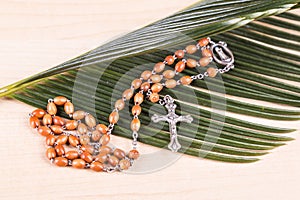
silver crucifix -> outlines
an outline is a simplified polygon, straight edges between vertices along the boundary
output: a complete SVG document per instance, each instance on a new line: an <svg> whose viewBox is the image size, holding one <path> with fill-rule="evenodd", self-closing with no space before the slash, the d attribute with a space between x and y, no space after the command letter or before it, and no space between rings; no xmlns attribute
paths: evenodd
<svg viewBox="0 0 300 200"><path fill-rule="evenodd" d="M180 143L178 142L177 135L177 128L176 126L177 122L185 122L190 123L194 120L193 119L190 115L182 116L178 116L175 112L176 107L177 107L175 103L174 105L174 100L171 96L167 95L164 98L164 104L167 110L168 110L168 114L163 116L159 116L155 114L151 117L151 120L156 123L160 121L167 121L169 124L170 138L170 142L168 146L169 149L173 152L177 152L181 147Z"/></svg>

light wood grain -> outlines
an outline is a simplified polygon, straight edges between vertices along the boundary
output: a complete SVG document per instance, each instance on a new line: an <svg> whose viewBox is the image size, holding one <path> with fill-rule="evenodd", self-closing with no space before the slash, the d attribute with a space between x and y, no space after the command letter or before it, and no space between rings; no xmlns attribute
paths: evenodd
<svg viewBox="0 0 300 200"><path fill-rule="evenodd" d="M299 131L292 134L296 139L285 146L275 149L271 154L264 156L260 162L249 164L231 164L206 160L187 156L183 156L175 163L158 171L136 175L118 173L114 174L96 173L89 171L54 167L47 162L44 156L45 149L43 139L29 128L27 115L34 108L14 100L0 99L0 148L1 156L0 175L1 179L0 188L0 199L137 199L237 199L297 199L300 194L300 144ZM50 1L38 0L24 0L12 1L2 0L0 4L0 59L1 63L0 86L3 86L70 59L105 42L170 14L191 4L197 0L175 0L171 1L163 0L133 0L129 1L115 0L54 0ZM300 128L299 122L291 122L281 123L265 120L269 124ZM158 151L157 148L140 145L144 151ZM249 117L253 122L259 119ZM164 156L168 156L169 152L165 152Z"/></svg>

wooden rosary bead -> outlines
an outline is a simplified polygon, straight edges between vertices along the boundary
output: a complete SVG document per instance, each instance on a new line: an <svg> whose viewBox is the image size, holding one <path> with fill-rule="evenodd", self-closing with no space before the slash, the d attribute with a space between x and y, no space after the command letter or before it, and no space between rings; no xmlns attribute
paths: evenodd
<svg viewBox="0 0 300 200"><path fill-rule="evenodd" d="M149 98L152 103L155 103L159 101L159 97L158 93L152 93Z"/></svg>
<svg viewBox="0 0 300 200"><path fill-rule="evenodd" d="M66 167L68 164L68 159L63 157L56 157L54 160L54 164L60 167Z"/></svg>
<svg viewBox="0 0 300 200"><path fill-rule="evenodd" d="M123 170L127 170L130 166L130 161L125 159L122 159L119 163L120 169Z"/></svg>
<svg viewBox="0 0 300 200"><path fill-rule="evenodd" d="M78 127L77 125L77 130L79 134L86 134L88 130L87 126L83 123L79 123Z"/></svg>
<svg viewBox="0 0 300 200"><path fill-rule="evenodd" d="M83 147L82 145L80 149L84 152L87 152L91 154L93 154L95 149L94 148L93 146L89 145L83 145Z"/></svg>
<svg viewBox="0 0 300 200"><path fill-rule="evenodd" d="M38 118L43 118L43 117L46 113L46 111L42 109L37 109L33 111L32 114L34 116Z"/></svg>
<svg viewBox="0 0 300 200"><path fill-rule="evenodd" d="M116 124L118 122L119 118L119 113L115 111L113 111L109 116L109 122L112 124Z"/></svg>
<svg viewBox="0 0 300 200"><path fill-rule="evenodd" d="M106 125L102 124L98 124L96 127L96 131L97 130L101 132L99 133L106 134L108 129Z"/></svg>
<svg viewBox="0 0 300 200"><path fill-rule="evenodd" d="M106 153L99 153L97 156L96 155L94 160L101 163L105 163L107 161L108 157Z"/></svg>
<svg viewBox="0 0 300 200"><path fill-rule="evenodd" d="M141 104L142 103L144 99L144 95L140 93L137 93L134 97L134 102L137 104Z"/></svg>
<svg viewBox="0 0 300 200"><path fill-rule="evenodd" d="M210 66L207 70L208 76L213 78L214 77L217 75L217 70L215 68L211 67Z"/></svg>
<svg viewBox="0 0 300 200"><path fill-rule="evenodd" d="M58 96L54 98L54 103L59 106L65 105L64 104L67 102L67 98L63 96Z"/></svg>
<svg viewBox="0 0 300 200"><path fill-rule="evenodd" d="M53 125L50 127L52 131L56 134L62 134L63 130L64 131L62 127L58 125Z"/></svg>
<svg viewBox="0 0 300 200"><path fill-rule="evenodd" d="M196 45L188 45L185 49L188 54L194 54L197 50L197 49Z"/></svg>
<svg viewBox="0 0 300 200"><path fill-rule="evenodd" d="M70 145L74 147L78 147L76 146L79 145L80 141L79 143L79 139L75 136L71 135L69 136L69 140L68 140Z"/></svg>
<svg viewBox="0 0 300 200"><path fill-rule="evenodd" d="M185 63L183 61L179 61L175 66L175 70L178 72L182 72L185 68Z"/></svg>
<svg viewBox="0 0 300 200"><path fill-rule="evenodd" d="M95 129L92 133L91 137L93 141L99 141L101 137L101 135L100 131L96 130Z"/></svg>
<svg viewBox="0 0 300 200"><path fill-rule="evenodd" d="M120 110L121 110L125 107L125 103L123 99L120 99L116 101L115 104L115 109Z"/></svg>
<svg viewBox="0 0 300 200"><path fill-rule="evenodd" d="M175 52L175 56L179 59L185 58L184 57L185 54L183 50L178 50Z"/></svg>
<svg viewBox="0 0 300 200"><path fill-rule="evenodd" d="M63 119L64 118L62 118L58 116L54 116L53 119L53 124L56 125L62 126L66 124L65 123Z"/></svg>
<svg viewBox="0 0 300 200"><path fill-rule="evenodd" d="M134 131L138 131L140 128L140 120L138 118L134 118L131 122L131 130Z"/></svg>
<svg viewBox="0 0 300 200"><path fill-rule="evenodd" d="M163 89L163 85L160 83L156 83L152 85L151 88L152 92L158 93Z"/></svg>
<svg viewBox="0 0 300 200"><path fill-rule="evenodd" d="M49 114L45 114L42 121L43 121L43 123L45 126L50 125L51 125L53 120L52 121L52 116Z"/></svg>
<svg viewBox="0 0 300 200"><path fill-rule="evenodd" d="M96 125L96 120L91 114L87 114L85 117L85 121L86 125L90 127L91 128L95 127Z"/></svg>
<svg viewBox="0 0 300 200"><path fill-rule="evenodd" d="M56 143L59 145L65 145L68 141L68 136L66 135L61 135L56 138Z"/></svg>
<svg viewBox="0 0 300 200"><path fill-rule="evenodd" d="M117 147L114 151L113 155L117 157L119 159L121 159L125 157L126 155L124 151L118 148Z"/></svg>
<svg viewBox="0 0 300 200"><path fill-rule="evenodd" d="M202 57L199 61L201 67L205 67L211 62L211 58L209 57Z"/></svg>
<svg viewBox="0 0 300 200"><path fill-rule="evenodd" d="M131 99L133 95L134 92L133 89L130 88L130 89L125 90L123 93L122 97L126 99L127 100Z"/></svg>
<svg viewBox="0 0 300 200"><path fill-rule="evenodd" d="M51 135L47 135L49 136L46 136L46 145L51 146L53 146L56 140L55 136Z"/></svg>
<svg viewBox="0 0 300 200"><path fill-rule="evenodd" d="M40 122L38 118L35 116L31 116L29 120L30 125L32 128L36 128L40 126Z"/></svg>
<svg viewBox="0 0 300 200"><path fill-rule="evenodd" d="M90 143L90 139L88 135L81 135L80 138L80 144L84 145L88 145L86 144Z"/></svg>
<svg viewBox="0 0 300 200"><path fill-rule="evenodd" d="M110 136L108 135L103 135L100 139L99 143L102 145L107 145L108 144L110 140Z"/></svg>
<svg viewBox="0 0 300 200"><path fill-rule="evenodd" d="M38 129L38 133L43 136L47 136L51 133L51 129L46 126L40 126Z"/></svg>
<svg viewBox="0 0 300 200"><path fill-rule="evenodd" d="M180 78L180 80L183 86L184 85L188 85L192 82L192 78L189 76L182 76L184 77Z"/></svg>
<svg viewBox="0 0 300 200"><path fill-rule="evenodd" d="M134 105L132 108L132 114L135 115L140 115L141 111L141 106L139 105Z"/></svg>
<svg viewBox="0 0 300 200"><path fill-rule="evenodd" d="M144 92L148 91L149 88L150 90L150 83L146 82L145 82L141 85L140 89L144 91Z"/></svg>
<svg viewBox="0 0 300 200"><path fill-rule="evenodd" d="M172 55L170 55L166 57L165 60L166 61L168 65L172 65L174 63L175 59Z"/></svg>
<svg viewBox="0 0 300 200"><path fill-rule="evenodd" d="M113 166L115 166L119 163L119 159L117 157L113 156L109 156L108 159L109 164Z"/></svg>
<svg viewBox="0 0 300 200"><path fill-rule="evenodd" d="M198 43L200 47L203 47L208 45L209 43L209 39L207 38L203 38L201 39L200 39Z"/></svg>
<svg viewBox="0 0 300 200"><path fill-rule="evenodd" d="M67 130L75 130L78 126L78 121L76 120L70 120L66 122L65 126Z"/></svg>
<svg viewBox="0 0 300 200"><path fill-rule="evenodd" d="M71 150L67 152L66 151L65 157L69 159L69 160L73 160L79 157L79 155L77 151L75 150Z"/></svg>
<svg viewBox="0 0 300 200"><path fill-rule="evenodd" d="M163 75L166 79L170 79L174 77L175 75L175 71L173 70L167 70L163 72Z"/></svg>
<svg viewBox="0 0 300 200"><path fill-rule="evenodd" d="M55 115L57 113L57 109L56 105L52 102L50 102L49 104L48 102L47 109L48 114L53 115Z"/></svg>
<svg viewBox="0 0 300 200"><path fill-rule="evenodd" d="M139 153L136 149L133 149L129 151L128 156L129 158L133 159L137 159L138 158L140 154Z"/></svg>
<svg viewBox="0 0 300 200"><path fill-rule="evenodd" d="M64 105L64 109L65 113L69 115L70 114L74 113L74 105L69 101L67 101Z"/></svg>
<svg viewBox="0 0 300 200"><path fill-rule="evenodd" d="M195 68L197 65L197 61L193 59L187 59L186 65L190 68Z"/></svg>
<svg viewBox="0 0 300 200"><path fill-rule="evenodd" d="M159 73L163 71L165 67L165 64L162 62L160 62L156 64L155 65L153 70L157 73Z"/></svg>
<svg viewBox="0 0 300 200"><path fill-rule="evenodd" d="M53 148L51 147L47 149L46 152L46 156L49 160L55 158L56 156L56 150Z"/></svg>
<svg viewBox="0 0 300 200"><path fill-rule="evenodd" d="M210 49L206 49L206 48L202 50L202 56L205 57L212 57L212 51Z"/></svg>
<svg viewBox="0 0 300 200"><path fill-rule="evenodd" d="M152 82L153 83L159 83L160 82L162 78L161 75L157 74L155 74L151 76L150 79Z"/></svg>
<svg viewBox="0 0 300 200"><path fill-rule="evenodd" d="M85 111L79 110L74 112L72 117L73 117L74 120L80 120L84 118L86 113Z"/></svg>
<svg viewBox="0 0 300 200"><path fill-rule="evenodd" d="M89 163L91 163L93 161L93 157L90 153L86 152L83 152L80 156L80 158Z"/></svg>
<svg viewBox="0 0 300 200"><path fill-rule="evenodd" d="M134 89L138 89L141 85L142 84L142 80L140 79L137 79L133 80L131 84L134 88Z"/></svg>
<svg viewBox="0 0 300 200"><path fill-rule="evenodd" d="M58 156L61 156L65 154L65 148L63 147L64 146L59 144L55 146L55 149Z"/></svg>
<svg viewBox="0 0 300 200"><path fill-rule="evenodd" d="M102 163L98 162L92 162L90 166L91 169L97 172L99 172L103 171L104 167L104 165Z"/></svg>
<svg viewBox="0 0 300 200"><path fill-rule="evenodd" d="M166 81L165 84L167 88L172 88L176 87L177 83L176 80L172 79L170 79Z"/></svg>
<svg viewBox="0 0 300 200"><path fill-rule="evenodd" d="M82 159L74 159L72 162L72 166L75 168L80 169L84 169L85 167L86 162Z"/></svg>
<svg viewBox="0 0 300 200"><path fill-rule="evenodd" d="M141 77L143 80L148 80L152 74L152 72L148 70L144 70L146 71L142 72Z"/></svg>
<svg viewBox="0 0 300 200"><path fill-rule="evenodd" d="M104 145L102 145L99 150L99 151L102 155L102 153L108 154L112 152L112 148L108 146Z"/></svg>

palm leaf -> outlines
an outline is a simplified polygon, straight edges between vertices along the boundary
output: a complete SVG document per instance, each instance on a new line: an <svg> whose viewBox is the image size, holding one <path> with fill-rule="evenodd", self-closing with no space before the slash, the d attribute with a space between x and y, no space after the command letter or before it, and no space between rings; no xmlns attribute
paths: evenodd
<svg viewBox="0 0 300 200"><path fill-rule="evenodd" d="M210 159L231 162L253 162L273 148L283 145L293 139L283 134L296 130L291 128L275 127L251 122L219 113L218 110L225 109L229 112L273 120L300 120L300 87L296 84L300 79L300 70L299 66L300 56L295 53L299 48L300 36L287 30L299 30L297 23L300 17L294 14L284 12L297 7L298 0L272 1L263 0L257 1L224 1L218 0L213 2L209 1L203 1L164 19L128 34L60 65L0 89L0 97L8 96L37 107L45 107L48 98L59 95L64 95L72 99L79 109L84 109L91 113L97 114L99 122L106 123L107 117L112 109L111 102L116 101L134 78L144 70L152 68L153 63L163 60L165 56L193 41L205 36L211 36L215 40L222 40L227 42L234 53L236 60L236 68L218 79L205 79L205 81L195 81L191 87L180 87L173 90L164 90L162 95L169 93L181 97L179 114L191 114L195 121L190 125L181 124L178 131L180 135L179 139L183 147L180 151L190 155L204 157ZM143 125L140 131L139 141L144 143L163 148L167 146L169 139L168 127L151 123L149 117L154 113L163 114L164 110L145 101L143 112L140 118ZM121 113L121 119L114 132L115 135L131 138L131 132L128 128L130 122L129 113ZM248 103L246 99L261 100L256 103ZM196 73L192 70L186 70L183 75ZM272 106L265 106L265 102L271 103ZM227 95L222 95L224 87ZM278 104L285 106L278 108ZM207 109L212 107L216 110ZM272 15L277 17L268 17Z"/></svg>

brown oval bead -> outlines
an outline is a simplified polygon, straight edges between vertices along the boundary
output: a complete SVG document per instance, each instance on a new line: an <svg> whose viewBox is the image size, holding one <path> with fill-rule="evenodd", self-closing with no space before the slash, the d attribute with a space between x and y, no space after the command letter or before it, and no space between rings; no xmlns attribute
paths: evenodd
<svg viewBox="0 0 300 200"><path fill-rule="evenodd" d="M180 78L181 83L184 85L188 85L192 82L192 78L189 76L182 76L184 77Z"/></svg>
<svg viewBox="0 0 300 200"><path fill-rule="evenodd" d="M170 79L174 77L175 75L175 71L173 70L167 70L163 72L163 75L166 79Z"/></svg>
<svg viewBox="0 0 300 200"><path fill-rule="evenodd" d="M93 157L90 153L86 152L84 152L80 155L81 159L82 159L87 162L90 163L93 161Z"/></svg>
<svg viewBox="0 0 300 200"><path fill-rule="evenodd" d="M79 110L74 112L72 117L73 117L74 120L80 120L84 118L86 113L85 111Z"/></svg>
<svg viewBox="0 0 300 200"><path fill-rule="evenodd" d="M117 110L121 110L125 107L125 103L123 99L120 99L115 102L115 107Z"/></svg>
<svg viewBox="0 0 300 200"><path fill-rule="evenodd" d="M134 118L131 122L131 130L134 131L138 131L140 128L140 120L138 118Z"/></svg>
<svg viewBox="0 0 300 200"><path fill-rule="evenodd" d="M175 66L175 70L178 72L182 72L185 68L185 63L183 61L179 61Z"/></svg>
<svg viewBox="0 0 300 200"><path fill-rule="evenodd" d="M212 51L210 49L206 49L206 48L202 50L202 56L205 57L212 57Z"/></svg>
<svg viewBox="0 0 300 200"><path fill-rule="evenodd" d="M85 121L86 125L90 127L91 128L95 127L96 125L96 120L91 114L87 114L85 118Z"/></svg>
<svg viewBox="0 0 300 200"><path fill-rule="evenodd" d="M197 49L196 45L188 45L185 49L188 54L194 54L197 50Z"/></svg>
<svg viewBox="0 0 300 200"><path fill-rule="evenodd" d="M153 83L159 83L160 82L162 78L161 75L155 74L151 76L150 79L152 82Z"/></svg>
<svg viewBox="0 0 300 200"><path fill-rule="evenodd" d="M92 162L90 166L91 169L97 172L99 172L103 171L104 167L104 165L102 163L98 162Z"/></svg>
<svg viewBox="0 0 300 200"><path fill-rule="evenodd" d="M178 50L175 52L175 56L179 59L180 59L184 58L185 52L182 50Z"/></svg>
<svg viewBox="0 0 300 200"><path fill-rule="evenodd" d="M49 104L48 102L47 109L48 114L53 115L55 115L57 113L57 109L56 105L52 102L50 102Z"/></svg>
<svg viewBox="0 0 300 200"><path fill-rule="evenodd" d="M136 149L133 149L129 151L128 156L129 158L133 159L137 159L138 158L140 154L139 153Z"/></svg>
<svg viewBox="0 0 300 200"><path fill-rule="evenodd" d="M56 138L56 143L60 145L62 145L66 144L68 140L68 136L66 135L61 135Z"/></svg>
<svg viewBox="0 0 300 200"><path fill-rule="evenodd" d="M99 150L99 151L102 155L102 153L108 154L112 152L112 148L108 146L104 145L102 145Z"/></svg>
<svg viewBox="0 0 300 200"><path fill-rule="evenodd" d="M141 78L145 79L143 80L148 80L152 74L152 72L148 70L146 70L141 74Z"/></svg>
<svg viewBox="0 0 300 200"><path fill-rule="evenodd" d="M58 156L61 156L65 154L65 147L64 149L63 145L59 145L61 144L55 146L55 148L56 152Z"/></svg>
<svg viewBox="0 0 300 200"><path fill-rule="evenodd" d="M52 135L48 135L47 137L46 135L46 145L51 146L53 146L56 140L56 137Z"/></svg>
<svg viewBox="0 0 300 200"><path fill-rule="evenodd" d="M108 144L110 140L110 136L108 135L103 135L100 139L99 143L102 145L107 145Z"/></svg>
<svg viewBox="0 0 300 200"><path fill-rule="evenodd" d="M108 159L109 164L113 166L115 166L119 163L119 159L117 157L113 156L109 156Z"/></svg>
<svg viewBox="0 0 300 200"><path fill-rule="evenodd" d="M157 83L153 84L151 88L152 92L158 93L163 89L163 85L160 83Z"/></svg>
<svg viewBox="0 0 300 200"><path fill-rule="evenodd" d="M128 89L124 91L122 97L123 95L123 99L124 98L127 100L131 99L133 95L134 92L133 89L129 88L131 89Z"/></svg>
<svg viewBox="0 0 300 200"><path fill-rule="evenodd" d="M106 125L102 124L98 124L96 127L96 131L97 130L101 132L99 133L106 134L108 129Z"/></svg>
<svg viewBox="0 0 300 200"><path fill-rule="evenodd" d="M190 68L195 68L197 65L197 61L193 59L187 59L186 65Z"/></svg>
<svg viewBox="0 0 300 200"><path fill-rule="evenodd" d="M141 104L142 103L144 99L144 95L140 93L137 93L134 98L134 102L137 104Z"/></svg>
<svg viewBox="0 0 300 200"><path fill-rule="evenodd" d="M79 145L79 140L76 136L71 135L69 136L69 140L68 140L70 145L74 147L77 147L75 146Z"/></svg>
<svg viewBox="0 0 300 200"><path fill-rule="evenodd" d="M138 89L141 85L142 84L142 80L140 79L137 79L133 80L131 84L134 88L134 89Z"/></svg>
<svg viewBox="0 0 300 200"><path fill-rule="evenodd" d="M53 124L52 123L52 116L49 114L45 114L42 121L43 121L43 123L45 126Z"/></svg>
<svg viewBox="0 0 300 200"><path fill-rule="evenodd" d="M207 46L209 43L209 39L207 38L203 38L199 40L198 44L202 47Z"/></svg>
<svg viewBox="0 0 300 200"><path fill-rule="evenodd" d="M132 108L132 114L135 115L140 115L141 111L141 106L139 105L134 105Z"/></svg>
<svg viewBox="0 0 300 200"><path fill-rule="evenodd" d="M159 97L158 93L152 93L149 98L151 102L153 102L154 103L159 101Z"/></svg>
<svg viewBox="0 0 300 200"><path fill-rule="evenodd" d="M61 126L57 125L53 125L50 127L52 131L56 134L61 134L64 130Z"/></svg>
<svg viewBox="0 0 300 200"><path fill-rule="evenodd" d="M46 156L49 160L55 158L56 156L56 150L55 149L51 147L52 148L48 148L46 151Z"/></svg>
<svg viewBox="0 0 300 200"><path fill-rule="evenodd" d="M60 167L66 167L68 164L68 159L63 157L56 157L54 160L54 164Z"/></svg>
<svg viewBox="0 0 300 200"><path fill-rule="evenodd" d="M163 71L165 67L165 64L162 62L160 62L156 64L155 65L153 70L157 73L159 73Z"/></svg>
<svg viewBox="0 0 300 200"><path fill-rule="evenodd" d="M78 127L77 128L78 133L82 134L86 134L88 129L87 130L87 126L83 123L79 123Z"/></svg>
<svg viewBox="0 0 300 200"><path fill-rule="evenodd" d="M113 124L117 123L119 119L119 113L115 111L114 111L110 114L109 118L109 122Z"/></svg>
<svg viewBox="0 0 300 200"><path fill-rule="evenodd" d="M62 118L58 116L54 116L53 119L53 124L56 125L62 126L66 124L65 123L63 119L64 118Z"/></svg>
<svg viewBox="0 0 300 200"><path fill-rule="evenodd" d="M93 141L99 141L101 137L101 135L100 131L96 130L95 129L92 133L91 137Z"/></svg>
<svg viewBox="0 0 300 200"><path fill-rule="evenodd" d="M100 162L101 163L105 163L107 161L108 157L106 153L101 153L103 152L99 153L97 156L96 155L94 160Z"/></svg>
<svg viewBox="0 0 300 200"><path fill-rule="evenodd" d="M124 151L118 148L117 147L114 151L113 155L120 159L124 158L126 155Z"/></svg>
<svg viewBox="0 0 300 200"><path fill-rule="evenodd" d="M38 129L39 134L41 134L43 136L47 136L51 133L51 129L46 126L40 126Z"/></svg>
<svg viewBox="0 0 300 200"><path fill-rule="evenodd" d="M46 113L46 111L42 109L37 109L33 111L32 114L34 116L38 118L43 118Z"/></svg>
<svg viewBox="0 0 300 200"><path fill-rule="evenodd" d="M64 110L67 115L68 113L68 115L73 113L74 111L74 105L69 101L67 101L64 105Z"/></svg>
<svg viewBox="0 0 300 200"><path fill-rule="evenodd" d="M87 145L90 141L90 139L88 135L81 135L80 138L80 144L85 145Z"/></svg>
<svg viewBox="0 0 300 200"><path fill-rule="evenodd" d="M77 120L70 120L66 122L65 126L67 130L73 130L77 128L78 124Z"/></svg>
<svg viewBox="0 0 300 200"><path fill-rule="evenodd" d="M95 153L94 152L94 147L90 145L83 145L83 147L82 145L80 149L84 152L87 152L91 154Z"/></svg>
<svg viewBox="0 0 300 200"><path fill-rule="evenodd" d="M211 58L209 57L202 57L199 61L201 67L205 67L211 62Z"/></svg>
<svg viewBox="0 0 300 200"><path fill-rule="evenodd" d="M36 128L40 126L40 122L38 118L35 116L31 116L33 117L30 117L29 121L30 125L32 128Z"/></svg>
<svg viewBox="0 0 300 200"><path fill-rule="evenodd" d="M125 170L127 170L130 166L130 161L125 159L122 159L119 163L120 169Z"/></svg>
<svg viewBox="0 0 300 200"><path fill-rule="evenodd" d="M85 168L85 164L86 162L82 159L76 159L72 161L72 165L74 168L81 169Z"/></svg>
<svg viewBox="0 0 300 200"><path fill-rule="evenodd" d="M165 84L167 88L172 88L176 87L177 83L176 80L172 79L170 79L166 81Z"/></svg>
<svg viewBox="0 0 300 200"><path fill-rule="evenodd" d="M147 92L149 88L150 90L150 83L146 82L145 82L141 85L140 89L146 92L146 90Z"/></svg>
<svg viewBox="0 0 300 200"><path fill-rule="evenodd" d="M215 77L217 74L217 70L215 68L211 67L210 66L207 70L208 76L211 77Z"/></svg>
<svg viewBox="0 0 300 200"><path fill-rule="evenodd" d="M172 65L173 64L175 60L173 56L171 55L170 55L166 57L165 60L166 61L168 65Z"/></svg>
<svg viewBox="0 0 300 200"><path fill-rule="evenodd" d="M67 102L67 98L63 96L58 96L54 98L54 103L59 106L65 105L64 104Z"/></svg>
<svg viewBox="0 0 300 200"><path fill-rule="evenodd" d="M66 151L65 157L69 159L69 160L73 160L77 158L78 158L79 155L77 151L75 150L71 150L67 152Z"/></svg>

